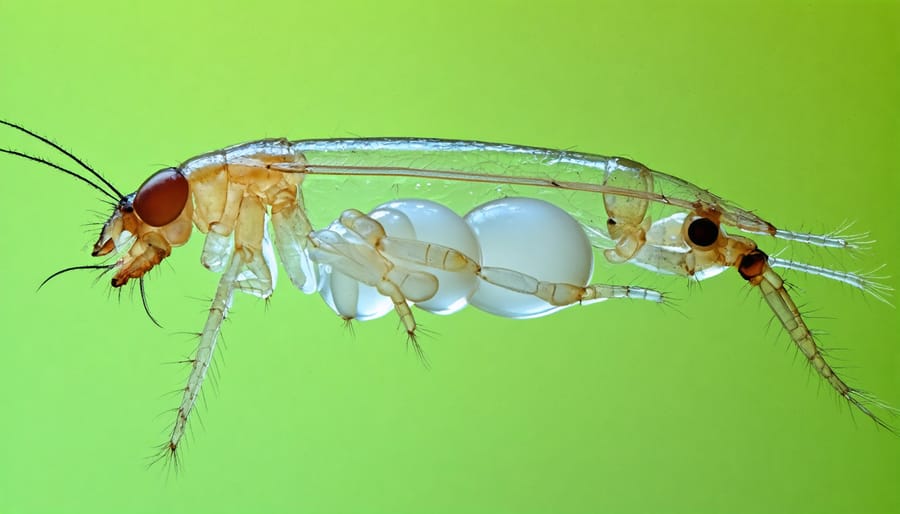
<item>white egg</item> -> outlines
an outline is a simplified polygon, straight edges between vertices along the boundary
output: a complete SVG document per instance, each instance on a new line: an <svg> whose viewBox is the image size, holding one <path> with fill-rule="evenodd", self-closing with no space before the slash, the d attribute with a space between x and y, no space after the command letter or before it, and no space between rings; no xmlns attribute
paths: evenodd
<svg viewBox="0 0 900 514"><path fill-rule="evenodd" d="M465 220L475 233L481 248L482 266L504 268L525 274L542 281L564 283L582 286L589 284L593 266L593 252L588 238L580 224L559 207L544 201L530 198L506 198L484 204L467 213ZM512 318L526 318L542 316L562 308L531 295L514 291L482 281L469 302L472 306L497 315Z"/></svg>

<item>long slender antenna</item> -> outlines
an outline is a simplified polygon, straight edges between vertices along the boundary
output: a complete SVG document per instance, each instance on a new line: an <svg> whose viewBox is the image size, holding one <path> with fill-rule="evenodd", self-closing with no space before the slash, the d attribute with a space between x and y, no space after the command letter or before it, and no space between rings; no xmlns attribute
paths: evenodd
<svg viewBox="0 0 900 514"><path fill-rule="evenodd" d="M125 196L119 191L108 181L101 175L73 154L47 138L36 133L19 125L0 119L0 123L24 133L39 140L55 149L71 159L93 175L109 188L117 197L117 201Z"/></svg>
<svg viewBox="0 0 900 514"><path fill-rule="evenodd" d="M150 310L146 294L145 288L144 277L142 276L139 280L139 288L142 302L145 312L148 316L153 324L160 328L164 328L162 326L152 314Z"/></svg>
<svg viewBox="0 0 900 514"><path fill-rule="evenodd" d="M81 175L47 160L21 152L9 149L0 148L0 153L4 153L20 157L43 164L58 170L86 183L93 187L117 203L119 202L121 198L115 196L98 185Z"/></svg>
<svg viewBox="0 0 900 514"><path fill-rule="evenodd" d="M116 266L114 265L84 265L68 267L58 271L54 273L49 276L38 286L38 291L51 280L56 277L64 273L77 270L83 270L98 269L103 270L104 274Z"/></svg>

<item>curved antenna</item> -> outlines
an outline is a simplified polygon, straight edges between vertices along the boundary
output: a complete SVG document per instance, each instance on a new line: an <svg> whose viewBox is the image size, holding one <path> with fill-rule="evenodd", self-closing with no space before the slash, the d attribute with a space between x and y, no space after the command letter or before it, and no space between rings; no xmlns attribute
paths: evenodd
<svg viewBox="0 0 900 514"><path fill-rule="evenodd" d="M9 149L0 148L0 153L4 153L20 157L43 164L63 172L90 185L108 197L112 199L117 203L121 200L121 197L117 197L112 194L93 182L81 175L47 160L21 152Z"/></svg>
<svg viewBox="0 0 900 514"><path fill-rule="evenodd" d="M38 291L51 280L58 276L71 271L80 270L99 269L104 271L104 273L107 272L115 267L115 263L111 265L84 265L68 267L58 271L54 273L49 276L39 285L37 289Z"/></svg>
<svg viewBox="0 0 900 514"><path fill-rule="evenodd" d="M153 324L160 328L164 328L162 326L152 314L149 307L145 290L144 276L139 278L139 288L142 302L145 312L148 316Z"/></svg>
<svg viewBox="0 0 900 514"><path fill-rule="evenodd" d="M36 133L17 124L0 119L0 124L10 127L26 134L50 146L68 157L92 174L110 189L117 197L117 201L124 197L114 186L101 175L73 154L47 138Z"/></svg>

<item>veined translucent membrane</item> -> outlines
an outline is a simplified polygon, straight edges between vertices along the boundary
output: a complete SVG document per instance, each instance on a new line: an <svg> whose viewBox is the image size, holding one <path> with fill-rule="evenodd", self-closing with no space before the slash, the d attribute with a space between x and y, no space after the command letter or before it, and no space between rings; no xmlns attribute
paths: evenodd
<svg viewBox="0 0 900 514"><path fill-rule="evenodd" d="M448 197L457 197L465 192L452 192L457 186L444 180L492 183L496 192L540 197L555 190L572 191L569 202L573 209L570 213L584 223L593 224L605 220L601 201L595 194L614 190L602 187L605 181L614 174L650 173L653 178L653 190L644 192L652 201L681 208L692 208L699 205L717 209L722 213L722 223L750 233L775 235L775 227L754 214L684 180L661 172L650 170L638 163L626 159L559 150L480 142L419 139L374 138L370 139L336 139L296 141L291 143L292 150L305 156L309 173L336 174L358 176L364 180L374 180L379 176L416 176L418 171L427 171L431 176L419 178L416 188L445 189ZM276 165L280 169L297 169L289 165Z"/></svg>

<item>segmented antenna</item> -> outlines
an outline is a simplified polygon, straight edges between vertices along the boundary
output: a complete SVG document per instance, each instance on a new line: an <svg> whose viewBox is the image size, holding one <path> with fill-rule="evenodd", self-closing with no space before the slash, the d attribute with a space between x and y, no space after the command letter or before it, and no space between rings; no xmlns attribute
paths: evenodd
<svg viewBox="0 0 900 514"><path fill-rule="evenodd" d="M36 133L20 125L0 119L0 124L4 125L19 131L50 146L69 158L90 173L109 189L108 192L95 183L81 175L44 159L13 150L4 149L0 149L4 153L21 157L44 164L77 178L91 185L113 199L117 202L125 196L100 174L93 169L72 153L66 150L46 137Z"/></svg>

